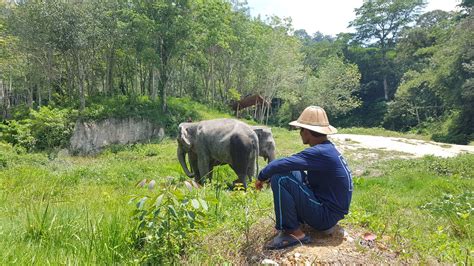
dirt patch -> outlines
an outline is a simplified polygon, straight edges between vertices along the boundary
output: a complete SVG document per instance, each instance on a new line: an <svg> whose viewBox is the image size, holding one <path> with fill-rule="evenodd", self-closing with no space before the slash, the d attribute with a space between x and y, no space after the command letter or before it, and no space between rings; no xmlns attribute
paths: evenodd
<svg viewBox="0 0 474 266"><path fill-rule="evenodd" d="M303 226L302 229L311 236L312 240L311 244L302 245L277 251L264 250L263 246L274 237L276 231L272 229L272 220L267 220L258 226L260 234L254 234L250 243L241 255L245 257L244 264L290 265L351 264L397 264L408 263L400 258L399 255L387 248L383 239L367 240L363 237L366 232L359 231L361 230L348 226L337 226L335 231L329 235L324 234L313 229L307 226ZM264 227L267 231L263 232Z"/></svg>
<svg viewBox="0 0 474 266"><path fill-rule="evenodd" d="M410 157L421 157L427 155L431 155L441 157L454 157L463 152L474 153L474 146L464 145L458 145L441 143L412 139L363 135L341 134L330 135L331 140L335 142L339 149L352 151L361 149L378 150L382 149L388 151L405 153Z"/></svg>

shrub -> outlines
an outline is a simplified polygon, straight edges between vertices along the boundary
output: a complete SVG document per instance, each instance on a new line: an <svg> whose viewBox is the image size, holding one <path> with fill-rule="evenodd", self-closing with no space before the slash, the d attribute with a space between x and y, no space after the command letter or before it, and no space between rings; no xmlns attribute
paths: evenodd
<svg viewBox="0 0 474 266"><path fill-rule="evenodd" d="M4 121L3 124L0 124L0 140L10 143L15 146L25 147L28 150L32 150L35 146L36 142L36 138L32 135L31 128L31 119L19 120L21 121L12 120Z"/></svg>
<svg viewBox="0 0 474 266"><path fill-rule="evenodd" d="M208 209L206 201L201 198L196 184L192 185L186 181L186 188L168 183L163 185L159 188L157 193L152 193L146 196L140 197L135 197L130 201L136 204L136 208L133 214L133 218L136 222L136 228L133 235L135 246L141 250L142 254L139 259L143 263L150 264L174 263L179 262L181 256L184 255L184 250L189 250L189 243L192 243L193 235L197 234ZM148 186L151 190L154 183L150 182ZM143 181L139 185L146 185Z"/></svg>
<svg viewBox="0 0 474 266"><path fill-rule="evenodd" d="M43 106L38 111L32 110L31 113L31 132L36 141L35 148L41 150L46 150L66 146L71 136L74 124L71 120L70 116L71 112L69 109L56 109Z"/></svg>
<svg viewBox="0 0 474 266"><path fill-rule="evenodd" d="M29 151L36 150L48 150L65 146L68 142L73 130L73 123L71 117L71 110L67 109L56 109L43 106L38 111L34 110L30 110L29 118L18 120L12 120L4 121L2 125L0 125L0 140L6 141L16 146L22 147Z"/></svg>
<svg viewBox="0 0 474 266"><path fill-rule="evenodd" d="M457 111L453 111L448 115L440 125L437 132L432 135L432 139L435 141L442 142L460 144L468 144L472 137L468 133L472 132L472 126L467 125L462 121L465 120L462 112Z"/></svg>

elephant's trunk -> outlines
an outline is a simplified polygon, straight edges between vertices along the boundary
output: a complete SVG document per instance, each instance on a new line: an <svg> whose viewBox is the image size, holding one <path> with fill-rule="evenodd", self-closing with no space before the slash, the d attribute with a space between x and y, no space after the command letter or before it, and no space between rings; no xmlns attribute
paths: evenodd
<svg viewBox="0 0 474 266"><path fill-rule="evenodd" d="M275 160L275 156L276 158L274 151L272 154L271 152L267 158L267 162L269 163L274 160Z"/></svg>
<svg viewBox="0 0 474 266"><path fill-rule="evenodd" d="M190 172L186 163L185 158L185 151L181 148L179 144L178 145L177 156L182 168L187 176L190 177L194 177L194 174Z"/></svg>

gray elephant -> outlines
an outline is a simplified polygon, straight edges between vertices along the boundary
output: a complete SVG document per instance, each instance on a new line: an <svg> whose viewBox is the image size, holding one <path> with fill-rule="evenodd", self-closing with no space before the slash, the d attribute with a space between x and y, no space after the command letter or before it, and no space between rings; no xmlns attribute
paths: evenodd
<svg viewBox="0 0 474 266"><path fill-rule="evenodd" d="M233 119L214 119L193 123L183 123L179 124L177 142L178 142L177 157L186 175L190 177L194 177L197 182L202 184L206 176L211 176L213 167L222 164L229 164L236 173L238 177L238 181L246 187L247 177L251 177L256 175L256 165L259 148L257 135L250 126L240 121ZM187 166L185 158L187 153L191 171Z"/></svg>
<svg viewBox="0 0 474 266"><path fill-rule="evenodd" d="M263 157L268 163L274 160L276 156L275 154L276 150L275 145L275 141L273 137L271 129L267 127L263 126L252 126L252 128L257 135L259 140L259 156Z"/></svg>

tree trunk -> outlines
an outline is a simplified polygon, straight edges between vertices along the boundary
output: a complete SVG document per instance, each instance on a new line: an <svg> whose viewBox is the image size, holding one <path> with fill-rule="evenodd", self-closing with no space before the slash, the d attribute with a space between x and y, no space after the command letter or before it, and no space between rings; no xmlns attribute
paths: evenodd
<svg viewBox="0 0 474 266"><path fill-rule="evenodd" d="M382 43L382 62L383 80L384 98L387 102L389 100L388 95L388 91L387 76L386 71L387 73L386 60L386 52L383 38L381 41Z"/></svg>
<svg viewBox="0 0 474 266"><path fill-rule="evenodd" d="M385 100L387 101L389 100L388 91L388 87L386 74L384 74L383 79L384 95Z"/></svg>
<svg viewBox="0 0 474 266"><path fill-rule="evenodd" d="M161 40L160 47L160 58L161 60L160 65L159 82L158 86L160 95L160 102L162 106L162 111L165 112L167 111L167 100L166 87L168 76L168 70L169 56L170 56L169 52L167 48L164 44L164 40Z"/></svg>
<svg viewBox="0 0 474 266"><path fill-rule="evenodd" d="M40 86L37 85L39 84L34 84L33 87L36 91L37 99L38 106L42 106L42 101L41 90Z"/></svg>
<svg viewBox="0 0 474 266"><path fill-rule="evenodd" d="M154 82L153 81L154 77L153 72L153 65L150 65L148 71L148 84L147 82L148 87L147 91L147 95L151 96L152 94Z"/></svg>
<svg viewBox="0 0 474 266"><path fill-rule="evenodd" d="M8 119L9 117L9 112L10 102L8 89L3 82L4 81L0 79L0 96L2 96L3 102L3 106L2 115L3 119Z"/></svg>
<svg viewBox="0 0 474 266"><path fill-rule="evenodd" d="M151 93L151 97L153 101L156 100L157 96L157 90L155 82L156 71L154 67L152 65L151 69L152 73L151 88L152 89Z"/></svg>
<svg viewBox="0 0 474 266"><path fill-rule="evenodd" d="M167 111L166 91L167 73L166 75L165 71L163 67L162 70L160 72L159 87L160 97L160 102L162 106L162 111L165 112Z"/></svg>
<svg viewBox="0 0 474 266"><path fill-rule="evenodd" d="M80 105L79 111L82 112L84 111L85 107L85 97L84 93L83 74L83 67L80 60L79 54L76 54L76 62L78 78L79 91Z"/></svg>
<svg viewBox="0 0 474 266"><path fill-rule="evenodd" d="M52 63L53 57L53 53L52 48L48 48L47 55L47 63L48 85L48 103L52 102L51 101L52 93L52 67L53 61Z"/></svg>
<svg viewBox="0 0 474 266"><path fill-rule="evenodd" d="M67 59L66 58L65 63L67 75L67 91L69 99L70 99L74 98L73 93L74 92L73 85L74 83L72 71Z"/></svg>
<svg viewBox="0 0 474 266"><path fill-rule="evenodd" d="M114 54L112 47L109 51L107 61L107 69L106 82L106 86L107 94L112 95L114 95L113 86L113 75L114 59L115 61Z"/></svg>

